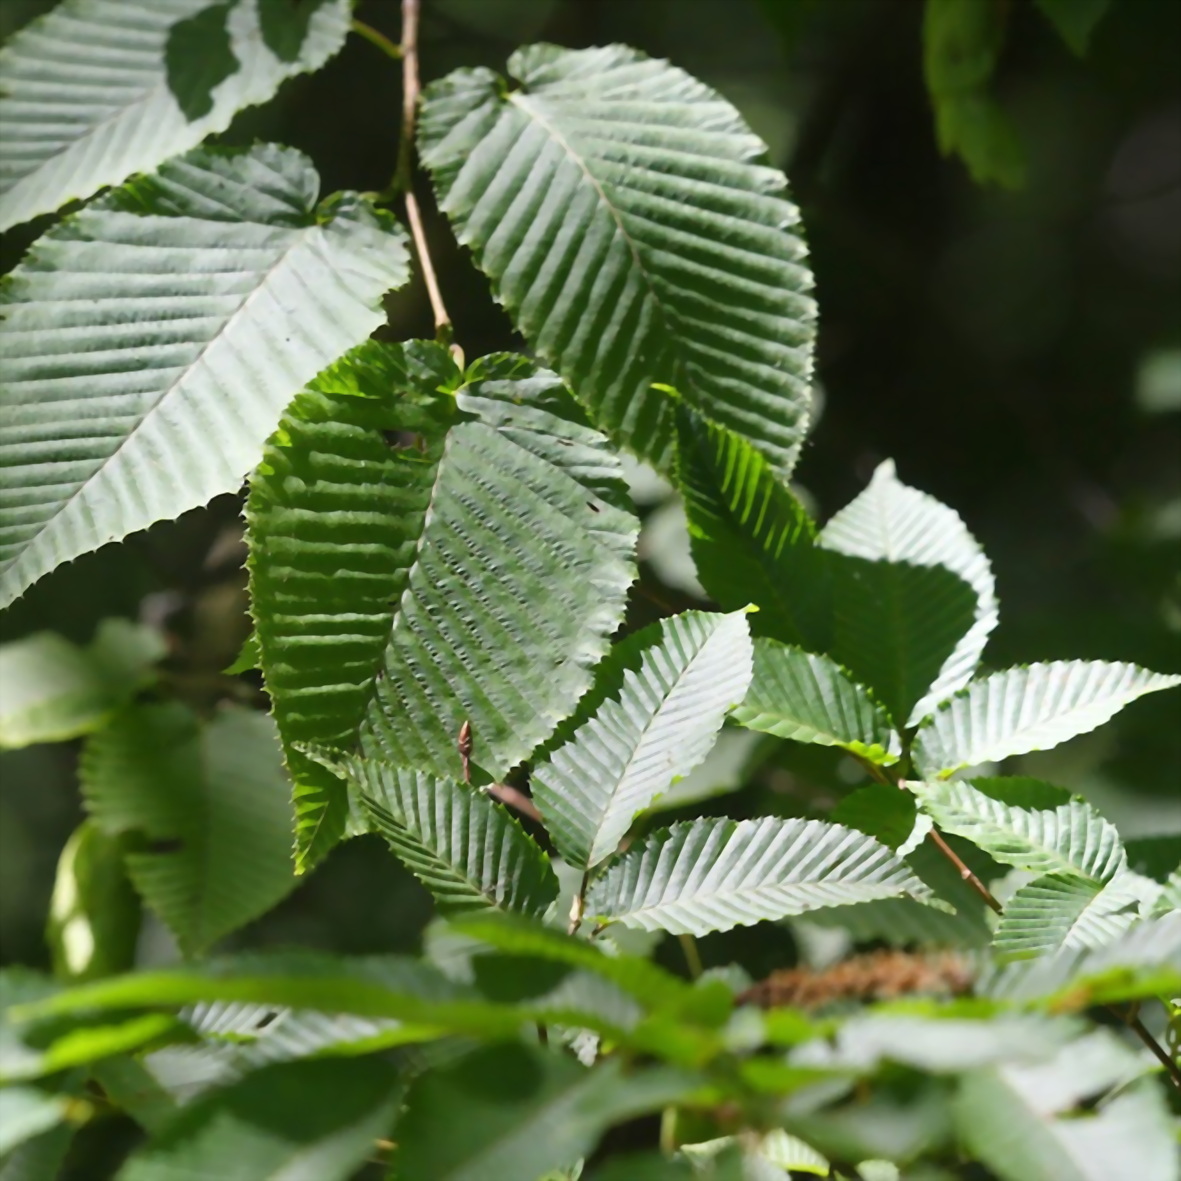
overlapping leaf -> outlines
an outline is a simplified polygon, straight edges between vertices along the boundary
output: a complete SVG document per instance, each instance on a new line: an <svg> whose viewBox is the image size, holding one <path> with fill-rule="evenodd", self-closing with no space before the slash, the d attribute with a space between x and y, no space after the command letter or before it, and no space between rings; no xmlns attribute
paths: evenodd
<svg viewBox="0 0 1181 1181"><path fill-rule="evenodd" d="M940 708L919 732L913 753L917 771L926 778L946 777L961 769L1035 750L1046 750L1101 725L1142 695L1181 685L1181 676L1157 674L1127 663L1091 661L1060 661L1010 669L978 680Z"/></svg>
<svg viewBox="0 0 1181 1181"><path fill-rule="evenodd" d="M97 730L142 687L152 681L151 665L165 654L164 640L154 631L120 619L102 620L91 643L84 650L56 633L42 632L0 646L0 683L5 687L0 706L0 749L18 748L36 743L62 741Z"/></svg>
<svg viewBox="0 0 1181 1181"><path fill-rule="evenodd" d="M750 679L751 651L745 612L723 615L689 612L656 624L618 644L597 671L595 687L580 705L573 733L532 770L530 787L562 856L579 867L592 867L611 855L637 814L706 756L728 710L743 700Z"/></svg>
<svg viewBox="0 0 1181 1181"><path fill-rule="evenodd" d="M703 819L653 833L617 861L593 884L586 901L586 913L605 923L617 921L638 928L700 935L831 906L902 896L927 901L931 892L889 848L863 833L826 822L768 817L756 820Z"/></svg>
<svg viewBox="0 0 1181 1181"><path fill-rule="evenodd" d="M297 743L352 751L360 732L365 749L393 763L455 780L463 774L455 737L466 720L472 727L475 764L498 778L551 733L588 686L592 668L622 616L637 529L615 459L554 377L519 358L485 358L455 399L448 392L463 380L443 349L413 342L403 348L368 344L325 373L292 405L253 480L248 505L252 600L267 680L297 785L297 848L304 864L311 864L340 837L346 812L343 784L299 753Z"/></svg>
<svg viewBox="0 0 1181 1181"><path fill-rule="evenodd" d="M754 673L747 696L734 715L736 721L748 728L800 742L841 747L876 763L887 764L897 761L900 745L887 716L869 691L854 681L831 659L772 641L762 640L755 643Z"/></svg>
<svg viewBox="0 0 1181 1181"><path fill-rule="evenodd" d="M1147 1081L1129 1083L1141 1072L1135 1053L1120 1043L1111 1031L1098 1030L1062 1048L1050 1062L1030 1064L1011 1063L970 1072L963 1080L955 1107L957 1131L973 1156L1007 1181L1103 1181L1116 1176L1136 1177L1138 1181L1177 1181L1177 1156L1167 1105L1160 1091ZM1096 1096L1107 1096L1098 1105L1092 1105Z"/></svg>
<svg viewBox="0 0 1181 1181"><path fill-rule="evenodd" d="M400 769L373 759L350 759L346 764L349 777L360 793L362 809L372 828L388 841L396 854L434 896L442 914L490 908L540 915L558 894L558 883L542 852L505 809L472 788L422 773Z"/></svg>
<svg viewBox="0 0 1181 1181"><path fill-rule="evenodd" d="M656 385L674 388L690 409L754 442L781 475L790 472L806 428L814 313L796 209L787 199L785 178L766 164L766 149L727 102L679 69L622 46L573 51L540 44L519 50L508 63L513 87L487 69L457 71L426 90L418 138L422 160L433 176L442 206L531 345L569 382L600 424L642 456L668 468L675 444L674 399Z"/></svg>
<svg viewBox="0 0 1181 1181"><path fill-rule="evenodd" d="M1154 884L1125 869L1103 886L1069 874L1051 874L1040 877L1020 887L1006 903L994 940L994 949L1001 960L1027 958L1056 951L1061 948L1094 947L1112 942L1133 925L1139 917L1145 885Z"/></svg>
<svg viewBox="0 0 1181 1181"><path fill-rule="evenodd" d="M295 885L290 863L291 818L288 782L282 770L278 740L273 723L264 714L226 707L205 727L179 703L132 708L89 741L81 762L82 793L93 820L107 833L138 833L146 848L126 855L128 870L136 888L172 930L186 953L196 952L271 908Z"/></svg>
<svg viewBox="0 0 1181 1181"><path fill-rule="evenodd" d="M970 680L998 617L994 576L982 549L953 510L897 479L892 461L879 466L866 490L827 523L817 542L826 549L859 562L834 564L838 599L838 649L851 653L857 667L876 665L890 679L892 704L899 713L898 724L914 725ZM866 642L885 646L887 638L861 637L864 630L884 632L889 628L888 617L877 618L884 607L894 615L917 616L923 627L894 641L905 649L885 664L866 648ZM898 568L902 565L949 572L955 579L926 576ZM953 645L934 675L930 671L943 645ZM873 608L874 592L880 590L892 599ZM975 599L970 611L961 581L969 587ZM861 562L887 563L888 567L863 567ZM864 589L870 589L870 603L864 601ZM917 689L922 695L910 702Z"/></svg>
<svg viewBox="0 0 1181 1181"><path fill-rule="evenodd" d="M1062 874L1098 885L1110 880L1126 865L1126 856L1117 829L1083 800L1074 799L1051 810L1026 808L1007 803L969 783L956 781L912 785L923 808L941 829L966 838L1004 864L1039 874Z"/></svg>
<svg viewBox="0 0 1181 1181"><path fill-rule="evenodd" d="M0 419L0 607L58 564L238 488L291 397L323 367L382 323L381 295L409 276L403 236L392 220L352 194L315 206L318 177L305 157L289 149L260 144L245 152L199 149L104 197L44 235L0 290L0 344L5 356Z"/></svg>
<svg viewBox="0 0 1181 1181"><path fill-rule="evenodd" d="M317 69L340 49L348 30L348 0L321 0L302 29L294 6L269 0L235 0L217 5L205 0L66 0L22 30L0 51L0 230L158 166L164 160L193 148L210 133L223 131L239 109L268 100L288 76ZM294 52L277 40L295 34Z"/></svg>
<svg viewBox="0 0 1181 1181"><path fill-rule="evenodd" d="M737 610L754 601L760 610L751 620L751 632L822 652L830 639L831 616L825 555L814 547L815 528L806 511L765 458L740 436L683 411L678 417L677 482L683 495L693 557L699 578L710 595L727 610Z"/></svg>

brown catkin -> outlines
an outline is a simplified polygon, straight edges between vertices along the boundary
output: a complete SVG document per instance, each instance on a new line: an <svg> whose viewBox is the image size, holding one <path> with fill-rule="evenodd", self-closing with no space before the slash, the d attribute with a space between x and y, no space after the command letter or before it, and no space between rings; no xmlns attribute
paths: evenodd
<svg viewBox="0 0 1181 1181"><path fill-rule="evenodd" d="M783 1007L815 1008L838 1001L883 999L914 994L963 994L970 990L974 976L965 957L949 952L921 955L898 951L878 951L853 957L825 969L795 968L775 972L740 995L737 1001L766 1008Z"/></svg>

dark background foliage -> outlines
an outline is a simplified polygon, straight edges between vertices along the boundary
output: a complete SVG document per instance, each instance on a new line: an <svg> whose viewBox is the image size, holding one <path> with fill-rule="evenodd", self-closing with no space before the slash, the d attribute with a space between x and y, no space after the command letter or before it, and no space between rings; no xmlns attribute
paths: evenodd
<svg viewBox="0 0 1181 1181"><path fill-rule="evenodd" d="M1068 50L1030 0L1009 0L1006 43L993 86L1027 153L1028 181L1019 191L977 186L960 161L939 156L922 71L922 4L911 0L424 0L421 58L427 80L462 64L500 67L516 44L539 39L575 47L621 41L674 61L723 92L741 109L793 183L810 241L821 309L818 367L822 411L797 476L822 519L853 497L882 458L894 457L901 477L955 507L987 548L997 573L1003 620L985 656L991 666L1068 656L1134 660L1161 671L1181 671L1181 99L1176 62L1181 43L1181 7L1166 0L1114 0L1081 60ZM217 677L246 635L238 501L230 497L56 571L0 618L4 640L46 627L83 641L112 613L163 623L171 639L170 678L181 695L206 707L225 689ZM299 147L314 159L327 190L381 190L393 173L401 92L398 66L353 37L322 73L293 80L269 106L241 114L223 141L273 140ZM351 952L416 948L430 911L426 896L372 836L343 846L278 909L234 941L322 946ZM42 929L57 853L79 816L71 748L53 746L0 755L0 943L3 962L46 963ZM1181 702L1165 693L1135 705L1116 725L1021 764L1087 795L1130 836L1181 829ZM760 768L740 794L717 801L728 814L801 813L850 785L839 760L815 748ZM429 224L446 298L467 356L521 344L441 221ZM738 954L757 973L792 956L786 931L767 925L705 942L706 962ZM664 604L687 605L668 541L653 535L634 614L638 623ZM430 316L420 284L390 298L390 336L430 335ZM362 0L356 15L398 40L397 0ZM0 33L7 34L50 5L39 0L3 0ZM10 270L47 218L5 236L0 261ZM141 958L168 957L166 939L147 930Z"/></svg>

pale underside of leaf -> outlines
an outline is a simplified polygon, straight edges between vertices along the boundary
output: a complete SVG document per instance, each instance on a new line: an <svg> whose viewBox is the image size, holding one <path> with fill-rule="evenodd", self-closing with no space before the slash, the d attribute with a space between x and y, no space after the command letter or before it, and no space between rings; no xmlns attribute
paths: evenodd
<svg viewBox="0 0 1181 1181"><path fill-rule="evenodd" d="M409 277L404 237L389 219L347 194L319 221L314 214L316 175L306 158L288 149L262 145L242 154L199 151L165 165L156 177L134 181L51 230L5 283L0 338L6 364L0 404L0 606L58 564L238 488L294 392L382 321L381 294Z"/></svg>
<svg viewBox="0 0 1181 1181"><path fill-rule="evenodd" d="M593 885L586 901L586 913L603 922L619 921L643 929L700 935L825 907L899 896L928 900L931 892L890 849L863 833L823 822L768 817L758 820L706 819L653 833L608 869Z"/></svg>
<svg viewBox="0 0 1181 1181"><path fill-rule="evenodd" d="M1003 803L963 781L913 785L922 807L942 830L967 838L1002 863L1039 874L1065 874L1099 884L1111 880L1127 861L1117 828L1096 812L1089 804L1077 799L1053 809L1026 809Z"/></svg>
<svg viewBox="0 0 1181 1181"><path fill-rule="evenodd" d="M535 766L531 778L532 793L564 858L580 867L594 866L613 852L636 815L707 755L727 711L743 699L750 676L751 648L744 611L722 616L691 612L666 620L620 644L599 668L594 711L545 761Z"/></svg>
<svg viewBox="0 0 1181 1181"><path fill-rule="evenodd" d="M541 851L505 809L471 787L367 760L352 759L346 764L349 778L362 795L362 806L374 830L386 838L397 855L434 896L442 914L452 914L489 908L536 915L544 911L557 895L558 882Z"/></svg>
<svg viewBox="0 0 1181 1181"><path fill-rule="evenodd" d="M211 90L207 113L188 119L170 85L166 50L173 27L212 6L207 0L68 0L19 32L0 51L0 229L4 229L159 165L163 160L193 148L209 134L226 129L237 110L270 99L285 78L321 67L342 45L348 30L348 0L326 0L315 9L297 56L284 62L269 49L259 27L258 0L241 0L227 8L225 30L233 72ZM206 46L194 44L189 52L206 51Z"/></svg>
<svg viewBox="0 0 1181 1181"><path fill-rule="evenodd" d="M1112 942L1129 929L1138 918L1141 891L1135 875L1126 871L1104 885L1067 875L1047 875L1024 885L1007 902L994 939L994 950L1000 959L1024 959L1064 949L1096 947Z"/></svg>
<svg viewBox="0 0 1181 1181"><path fill-rule="evenodd" d="M1062 661L1009 669L978 680L940 708L919 732L914 754L917 771L926 778L946 777L961 769L1031 751L1047 749L1100 726L1141 695L1181 685L1181 676L1157 674L1127 663L1091 661Z"/></svg>
<svg viewBox="0 0 1181 1181"><path fill-rule="evenodd" d="M522 86L509 92L489 70L460 71L427 89L420 126L420 151L461 241L470 247L527 339L591 408L597 422L644 456L667 468L674 448L674 403L654 382L675 388L692 409L750 439L785 476L792 467L806 428L814 314L810 275L783 176L765 164L766 149L727 102L678 69L621 46L574 51L539 44L516 52L508 69Z"/></svg>
<svg viewBox="0 0 1181 1181"><path fill-rule="evenodd" d="M866 490L831 519L817 539L822 547L855 558L946 569L969 585L976 596L972 622L941 666L936 677L902 722L908 726L915 725L940 703L965 685L975 670L989 636L999 620L994 576L984 552L954 510L897 479L892 460L880 464Z"/></svg>
<svg viewBox="0 0 1181 1181"><path fill-rule="evenodd" d="M901 746L889 723L889 719L868 690L854 681L833 660L768 640L758 640L755 646L754 674L747 696L733 716L742 726L799 742L842 747L877 764L896 763Z"/></svg>

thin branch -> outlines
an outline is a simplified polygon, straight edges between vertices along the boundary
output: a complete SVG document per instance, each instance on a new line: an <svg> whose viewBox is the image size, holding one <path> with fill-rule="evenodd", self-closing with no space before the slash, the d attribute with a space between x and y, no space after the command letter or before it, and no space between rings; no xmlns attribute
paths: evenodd
<svg viewBox="0 0 1181 1181"><path fill-rule="evenodd" d="M1161 1062L1174 1085L1181 1091L1181 1067L1157 1041L1151 1032L1134 1012L1126 1013L1119 1013L1115 1006L1108 1006L1113 1012L1117 1012L1120 1017L1157 1059Z"/></svg>
<svg viewBox="0 0 1181 1181"><path fill-rule="evenodd" d="M987 887L954 851L939 832L934 828L928 833L928 837L951 863L955 866L962 879L974 889L995 913L1002 913L1003 907Z"/></svg>
<svg viewBox="0 0 1181 1181"><path fill-rule="evenodd" d="M532 799L517 789L507 784L494 783L487 786L484 790L494 798L503 804L514 809L518 812L540 825L544 824L542 817Z"/></svg>
<svg viewBox="0 0 1181 1181"><path fill-rule="evenodd" d="M388 37L375 28L354 18L351 22L351 30L375 46L388 56L396 60L402 60L402 49Z"/></svg>
<svg viewBox="0 0 1181 1181"><path fill-rule="evenodd" d="M452 322L445 306L429 251L420 209L413 187L413 154L416 114L421 91L418 56L418 35L420 0L402 0L403 113L396 171L392 188L404 196L407 219L433 314L436 338L440 343L451 343Z"/></svg>
<svg viewBox="0 0 1181 1181"><path fill-rule="evenodd" d="M690 976L693 980L699 978L704 970L696 940L691 934L680 934L677 938L680 943Z"/></svg>

